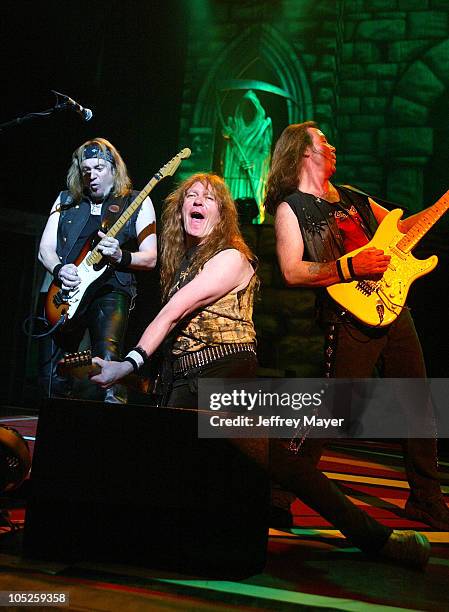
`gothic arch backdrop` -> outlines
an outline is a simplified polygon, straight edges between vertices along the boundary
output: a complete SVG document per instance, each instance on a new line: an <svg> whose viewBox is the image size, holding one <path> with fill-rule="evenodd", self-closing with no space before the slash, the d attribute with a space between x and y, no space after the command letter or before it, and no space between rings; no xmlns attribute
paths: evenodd
<svg viewBox="0 0 449 612"><path fill-rule="evenodd" d="M238 37L223 48L209 70L202 83L195 101L192 116L192 121L188 131L193 153L190 163L183 169L186 176L193 171L210 170L214 164L214 151L217 145L217 127L223 92L231 89L230 82L237 89L246 89L260 90L264 92L265 100L272 99L267 105L275 107L281 103L284 107L285 122L292 123L301 121L313 116L313 104L308 78L300 56L275 28L266 24L258 24L246 28ZM270 82L260 79L260 74L269 76ZM269 115L272 109L265 107ZM279 135L275 132L274 139Z"/></svg>

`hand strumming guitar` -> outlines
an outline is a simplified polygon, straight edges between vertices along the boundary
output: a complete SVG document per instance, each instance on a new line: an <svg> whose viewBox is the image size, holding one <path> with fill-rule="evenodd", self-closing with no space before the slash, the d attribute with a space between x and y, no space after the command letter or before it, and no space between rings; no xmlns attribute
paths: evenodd
<svg viewBox="0 0 449 612"><path fill-rule="evenodd" d="M376 280L380 279L386 270L390 262L391 257L384 254L384 251L373 247L364 249L352 257L352 263L356 278L365 279L372 279Z"/></svg>
<svg viewBox="0 0 449 612"><path fill-rule="evenodd" d="M61 267L58 273L58 278L61 282L63 288L68 289L72 289L78 286L81 281L78 275L77 266L72 263L66 264Z"/></svg>

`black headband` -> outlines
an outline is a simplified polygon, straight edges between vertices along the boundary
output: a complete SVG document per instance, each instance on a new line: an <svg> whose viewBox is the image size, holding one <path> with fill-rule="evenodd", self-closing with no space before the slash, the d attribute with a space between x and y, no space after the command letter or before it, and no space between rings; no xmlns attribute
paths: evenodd
<svg viewBox="0 0 449 612"><path fill-rule="evenodd" d="M115 160L113 155L109 148L102 149L97 143L92 143L94 144L89 144L84 147L81 158L83 161L87 159L95 158L102 159L109 162L113 165L115 165Z"/></svg>

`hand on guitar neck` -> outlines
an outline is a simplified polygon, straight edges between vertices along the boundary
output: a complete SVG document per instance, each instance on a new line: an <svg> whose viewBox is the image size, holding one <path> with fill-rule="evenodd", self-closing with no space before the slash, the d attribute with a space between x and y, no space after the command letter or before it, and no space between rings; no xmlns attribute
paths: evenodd
<svg viewBox="0 0 449 612"><path fill-rule="evenodd" d="M152 392L154 385L152 380L140 377L132 373L133 369L129 362L106 361L98 357L92 358L90 350L68 354L58 363L57 368L58 375L63 376L71 376L78 379L84 379L88 378L103 388L108 388L118 380L128 387L141 393L147 394Z"/></svg>
<svg viewBox="0 0 449 612"><path fill-rule="evenodd" d="M90 376L91 381L95 383L105 390L110 387L116 382L133 375L133 366L127 361L120 362L112 361L107 361L98 357L94 357L92 361L93 366L96 366L96 371L94 372Z"/></svg>
<svg viewBox="0 0 449 612"><path fill-rule="evenodd" d="M119 241L115 238L107 235L99 230L98 235L101 239L97 246L98 249L111 263L116 264L120 263L123 254L120 245Z"/></svg>

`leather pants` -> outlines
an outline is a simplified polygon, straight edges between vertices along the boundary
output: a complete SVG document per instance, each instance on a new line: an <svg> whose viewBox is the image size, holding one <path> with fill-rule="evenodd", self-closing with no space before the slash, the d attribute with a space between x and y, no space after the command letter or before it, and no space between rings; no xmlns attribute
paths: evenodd
<svg viewBox="0 0 449 612"><path fill-rule="evenodd" d="M89 334L92 356L99 356L106 360L120 360L122 354L127 327L131 299L129 295L118 291L102 292L92 300L86 311L80 316L75 327L66 332L55 333L53 337L41 339L39 349L39 381L41 389L46 396L61 397L74 397L74 386L72 381L57 375L56 368L58 361L62 358L64 353L77 351L87 329ZM122 385L115 385L106 391L98 388L92 384L88 384L82 394L84 398L113 403L126 403L126 391Z"/></svg>

